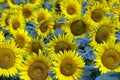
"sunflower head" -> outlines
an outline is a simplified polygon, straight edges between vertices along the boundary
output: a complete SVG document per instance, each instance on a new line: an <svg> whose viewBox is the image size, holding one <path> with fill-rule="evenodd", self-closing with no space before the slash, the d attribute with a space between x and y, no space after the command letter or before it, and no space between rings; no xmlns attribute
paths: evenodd
<svg viewBox="0 0 120 80"><path fill-rule="evenodd" d="M41 38L44 38L48 36L48 35L53 33L55 31L53 30L54 22L51 20L46 20L42 22L41 21L41 25L40 23L36 28L37 34L41 36L43 37Z"/></svg>
<svg viewBox="0 0 120 80"><path fill-rule="evenodd" d="M21 52L22 54L21 50L16 47L14 42L9 41L5 41L1 43L0 46L0 68L1 72L0 76L7 77L11 76L11 77L16 75L18 73L18 69L21 69L19 68L22 61L22 56Z"/></svg>
<svg viewBox="0 0 120 80"><path fill-rule="evenodd" d="M45 46L42 39L38 40L40 39L35 38L31 40L26 47L26 48L28 52L33 53L33 52L38 54L39 52L39 50L44 51L44 46Z"/></svg>
<svg viewBox="0 0 120 80"><path fill-rule="evenodd" d="M1 26L5 27L9 25L9 20L11 16L19 12L15 9L6 9L2 11L2 15L0 25L1 23Z"/></svg>
<svg viewBox="0 0 120 80"><path fill-rule="evenodd" d="M73 79L73 75L75 80L76 79L77 80L79 76L80 78L83 74L83 70L81 69L83 69L85 65L84 66L84 62L81 56L78 56L78 53L74 51L69 50L69 51L60 52L59 55L56 55L57 60L56 58L56 60L58 61L54 62L53 66L54 65L53 69L56 75L55 76L56 79L61 79L59 80L66 79Z"/></svg>
<svg viewBox="0 0 120 80"><path fill-rule="evenodd" d="M26 4L20 8L21 10L21 12L26 21L32 20L31 19L33 15L33 8L31 4Z"/></svg>
<svg viewBox="0 0 120 80"><path fill-rule="evenodd" d="M53 57L54 56L61 51L62 52L70 50L77 50L77 43L75 42L73 42L73 37L69 38L71 36L67 35L58 35L58 37L54 36L54 38L47 44L48 46L46 50L48 50L50 54L50 57ZM52 46L52 47L51 48L51 46Z"/></svg>
<svg viewBox="0 0 120 80"><path fill-rule="evenodd" d="M108 40L105 44L105 42L102 44L97 46L99 47L96 47L96 51L95 52L96 56L95 63L96 61L95 66L96 68L99 67L101 72L101 74L106 73L112 71L116 72L120 71L119 67L120 68L119 66L120 62L120 52L119 48L120 48L119 44L116 44L115 41L111 40L109 41Z"/></svg>
<svg viewBox="0 0 120 80"><path fill-rule="evenodd" d="M3 69L8 69L14 66L15 62L14 52L13 54L12 50L5 48L4 48L0 50L0 57L1 55L0 62L0 67Z"/></svg>
<svg viewBox="0 0 120 80"><path fill-rule="evenodd" d="M47 9L41 8L37 10L33 13L33 21L37 24L41 23L43 21L47 20L52 19L52 15Z"/></svg>
<svg viewBox="0 0 120 80"><path fill-rule="evenodd" d="M101 26L96 33L95 37L95 41L98 43L102 43L103 41L107 41L109 37L111 32L107 25L101 25Z"/></svg>
<svg viewBox="0 0 120 80"><path fill-rule="evenodd" d="M9 20L9 27L6 29L10 30L11 33L17 30L18 29L24 29L25 27L25 21L22 15L22 14L19 13L19 17L18 14L12 15Z"/></svg>
<svg viewBox="0 0 120 80"><path fill-rule="evenodd" d="M35 80L51 80L50 76L49 76L48 72L50 68L50 61L45 54L44 56L43 54L40 50L37 56L37 54L34 54L30 56L28 56L27 60L26 60L21 69L20 77L21 79L25 79L30 80L30 79Z"/></svg>
<svg viewBox="0 0 120 80"><path fill-rule="evenodd" d="M110 9L106 3L102 3L96 2L92 5L87 7L88 10L87 10L85 14L86 14L89 20L93 26L97 23L100 23L102 20L103 22L103 20L105 16L105 14L109 13L109 9Z"/></svg>
<svg viewBox="0 0 120 80"><path fill-rule="evenodd" d="M117 50L110 48L111 49L107 49L103 54L101 58L101 60L104 66L109 69L112 70L113 70L119 67L118 65L120 62L120 53L118 52L117 51Z"/></svg>
<svg viewBox="0 0 120 80"><path fill-rule="evenodd" d="M76 21L71 23L70 27L71 33L72 33L76 36L81 35L87 30L86 26L87 27L86 23L81 20L76 20Z"/></svg>
<svg viewBox="0 0 120 80"><path fill-rule="evenodd" d="M75 36L73 37L76 38L84 37L90 30L91 25L90 25L89 21L88 21L86 16L77 16L76 18L69 20L67 25L63 28L66 28L64 29L67 34L71 36Z"/></svg>
<svg viewBox="0 0 120 80"><path fill-rule="evenodd" d="M63 75L68 76L70 76L74 74L77 68L77 65L73 63L75 63L74 60L69 59L71 58L67 58L63 60L60 65L62 65L60 67L60 71Z"/></svg>
<svg viewBox="0 0 120 80"><path fill-rule="evenodd" d="M91 13L91 19L95 22L100 22L102 19L104 15L104 12L100 9L96 9L92 11L94 12Z"/></svg>
<svg viewBox="0 0 120 80"><path fill-rule="evenodd" d="M116 29L115 31L115 26L111 23L111 19L107 18L105 19L104 20L104 21L97 25L93 27L92 26L93 30L91 31L90 38L91 42L90 45L95 47L95 46L104 42L106 42L111 39L112 40L116 39L115 34L117 31Z"/></svg>
<svg viewBox="0 0 120 80"><path fill-rule="evenodd" d="M79 15L81 12L81 3L80 3L76 0L69 0L66 2L65 0L61 0L63 1L60 1L60 8L62 12L63 15L64 13L65 17L69 18L73 18L77 16L75 15Z"/></svg>
<svg viewBox="0 0 120 80"><path fill-rule="evenodd" d="M13 39L16 44L17 47L23 49L29 44L27 43L31 41L31 37L29 36L28 32L22 29L18 29L18 30L11 34L13 34Z"/></svg>
<svg viewBox="0 0 120 80"><path fill-rule="evenodd" d="M39 62L35 62L31 64L28 70L28 77L29 75L30 79L35 80L40 80L38 79L45 80L46 79L48 75L48 71L49 69L47 65L48 64L46 64L42 61L37 61Z"/></svg>

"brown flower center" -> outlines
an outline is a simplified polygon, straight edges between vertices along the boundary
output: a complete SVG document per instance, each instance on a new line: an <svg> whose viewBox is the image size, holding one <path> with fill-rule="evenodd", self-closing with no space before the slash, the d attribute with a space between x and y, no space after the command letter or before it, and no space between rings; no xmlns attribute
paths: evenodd
<svg viewBox="0 0 120 80"><path fill-rule="evenodd" d="M41 27L39 27L41 32L44 33L48 30L48 23L47 22L43 22L40 26Z"/></svg>
<svg viewBox="0 0 120 80"><path fill-rule="evenodd" d="M75 60L69 59L71 58L67 58L63 60L60 65L60 70L63 75L68 76L72 76L75 72L77 68L77 66L74 61Z"/></svg>
<svg viewBox="0 0 120 80"><path fill-rule="evenodd" d="M104 12L100 9L95 9L92 13L91 17L93 21L98 22L100 22L102 19L104 15Z"/></svg>
<svg viewBox="0 0 120 80"><path fill-rule="evenodd" d="M43 14L40 13L37 18L37 21L38 23L45 19L45 15L42 13Z"/></svg>
<svg viewBox="0 0 120 80"><path fill-rule="evenodd" d="M15 4L14 0L11 0L11 3L14 4Z"/></svg>
<svg viewBox="0 0 120 80"><path fill-rule="evenodd" d="M9 49L5 48L1 48L0 51L0 67L4 69L7 69L12 67L13 65L14 67L15 61L15 57L13 52Z"/></svg>
<svg viewBox="0 0 120 80"><path fill-rule="evenodd" d="M67 42L62 41L58 42L55 46L55 51L56 53L60 51L69 50L70 48L69 44L65 43Z"/></svg>
<svg viewBox="0 0 120 80"><path fill-rule="evenodd" d="M20 29L20 23L16 18L14 21L13 19L12 26L14 30L17 30L19 27Z"/></svg>
<svg viewBox="0 0 120 80"><path fill-rule="evenodd" d="M38 42L33 42L32 45L32 51L38 54L40 48L41 51L43 49L40 43Z"/></svg>
<svg viewBox="0 0 120 80"><path fill-rule="evenodd" d="M32 16L32 11L31 10L27 8L23 8L23 9L22 13L25 18L28 18ZM33 1L34 1L35 0L33 0Z"/></svg>
<svg viewBox="0 0 120 80"><path fill-rule="evenodd" d="M29 2L34 4L36 1L37 0L29 0Z"/></svg>
<svg viewBox="0 0 120 80"><path fill-rule="evenodd" d="M120 63L120 52L119 54L116 50L111 48L111 49L106 50L103 54L101 58L101 60L104 66L109 69L113 70L117 68L118 68L118 64Z"/></svg>
<svg viewBox="0 0 120 80"><path fill-rule="evenodd" d="M38 62L33 62L30 66L28 70L28 74L31 79L32 80L46 80L48 76L48 72L49 68L48 68L47 64L42 61L36 61Z"/></svg>
<svg viewBox="0 0 120 80"><path fill-rule="evenodd" d="M109 27L105 26L101 26L96 33L95 38L96 42L98 43L102 43L103 41L107 41L109 38L111 32Z"/></svg>
<svg viewBox="0 0 120 80"><path fill-rule="evenodd" d="M18 48L23 48L25 45L25 38L23 37L24 36L18 35L15 40L16 44Z"/></svg>
<svg viewBox="0 0 120 80"><path fill-rule="evenodd" d="M74 5L68 5L67 10L68 14L73 15L76 13L76 9Z"/></svg>
<svg viewBox="0 0 120 80"><path fill-rule="evenodd" d="M81 35L87 31L87 26L85 22L84 24L84 22L80 20L77 20L70 25L70 29L73 35L77 36Z"/></svg>

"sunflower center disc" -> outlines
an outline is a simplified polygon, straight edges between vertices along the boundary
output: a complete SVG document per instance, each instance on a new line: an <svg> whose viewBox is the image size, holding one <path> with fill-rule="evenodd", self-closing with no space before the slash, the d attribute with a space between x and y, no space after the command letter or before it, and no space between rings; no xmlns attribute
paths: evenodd
<svg viewBox="0 0 120 80"><path fill-rule="evenodd" d="M17 39L16 37L15 43L16 41L16 45L20 48L23 48L25 45L25 41L23 37L18 37Z"/></svg>
<svg viewBox="0 0 120 80"><path fill-rule="evenodd" d="M118 65L120 62L120 57L119 53L115 50L111 48L111 49L106 50L103 54L101 58L101 60L104 66L107 67L107 68L112 70L117 68L118 67L117 63Z"/></svg>
<svg viewBox="0 0 120 80"><path fill-rule="evenodd" d="M73 5L69 5L67 8L67 10L68 14L73 15L76 13L76 10L74 6Z"/></svg>
<svg viewBox="0 0 120 80"><path fill-rule="evenodd" d="M38 23L45 19L45 18L44 14L39 14L37 20Z"/></svg>
<svg viewBox="0 0 120 80"><path fill-rule="evenodd" d="M13 65L14 67L15 60L14 53L10 50L6 48L2 48L1 50L0 48L0 67L4 69L7 69L12 67Z"/></svg>
<svg viewBox="0 0 120 80"><path fill-rule="evenodd" d="M32 14L31 10L27 9L29 8L24 8L22 12L22 13L25 18L29 18Z"/></svg>
<svg viewBox="0 0 120 80"><path fill-rule="evenodd" d="M96 33L95 39L97 43L102 43L103 41L107 41L109 38L110 32L111 32L109 28L107 26L103 26L101 27L100 27Z"/></svg>
<svg viewBox="0 0 120 80"><path fill-rule="evenodd" d="M48 24L45 22L43 22L40 26L40 30L43 34L44 33L46 32L48 28Z"/></svg>
<svg viewBox="0 0 120 80"><path fill-rule="evenodd" d="M74 74L76 70L77 67L74 61L68 58L64 59L61 63L60 68L61 73L66 76L70 76Z"/></svg>
<svg viewBox="0 0 120 80"><path fill-rule="evenodd" d="M87 26L84 22L80 20L77 20L71 24L70 29L73 35L77 36L81 35L86 32L87 28Z"/></svg>
<svg viewBox="0 0 120 80"><path fill-rule="evenodd" d="M36 53L40 52L39 51L39 49L42 50L42 47L39 42L33 42L32 45L32 51Z"/></svg>
<svg viewBox="0 0 120 80"><path fill-rule="evenodd" d="M30 66L28 70L28 74L31 79L32 80L46 80L46 79L48 76L48 68L47 64L44 63L44 62L36 61L38 62L33 62Z"/></svg>
<svg viewBox="0 0 120 80"><path fill-rule="evenodd" d="M97 9L93 11L91 16L92 20L96 22L100 22L102 19L104 15L104 12L102 10L98 9Z"/></svg>
<svg viewBox="0 0 120 80"><path fill-rule="evenodd" d="M69 50L70 49L69 45L65 42L63 41L61 41L57 43L55 47L55 51L56 53L60 51Z"/></svg>
<svg viewBox="0 0 120 80"><path fill-rule="evenodd" d="M16 30L18 30L16 29L20 27L20 22L17 20L13 20L12 25L13 29Z"/></svg>

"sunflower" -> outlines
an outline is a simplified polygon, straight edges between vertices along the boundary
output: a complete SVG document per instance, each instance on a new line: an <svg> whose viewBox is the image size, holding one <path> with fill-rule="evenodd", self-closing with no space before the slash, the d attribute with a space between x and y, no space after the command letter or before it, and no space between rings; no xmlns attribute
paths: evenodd
<svg viewBox="0 0 120 80"><path fill-rule="evenodd" d="M62 14L64 14L66 18L70 19L68 18L73 18L77 16L75 15L80 15L81 11L81 3L80 3L76 0L71 0L65 1L67 0L63 0L61 1L60 2L60 8L62 12Z"/></svg>
<svg viewBox="0 0 120 80"><path fill-rule="evenodd" d="M28 4L31 4L32 6L32 8L37 8L41 6L43 1L44 0L27 0Z"/></svg>
<svg viewBox="0 0 120 80"><path fill-rule="evenodd" d="M11 77L16 75L18 72L18 70L20 66L22 60L21 51L20 49L16 48L15 44L13 43L15 42L5 41L1 43L0 44L0 76L6 77L10 77L11 75Z"/></svg>
<svg viewBox="0 0 120 80"><path fill-rule="evenodd" d="M8 22L11 15L13 15L17 13L18 11L15 9L6 9L2 11L2 15L0 21L1 19L0 24L2 27L5 27L9 25L9 22Z"/></svg>
<svg viewBox="0 0 120 80"><path fill-rule="evenodd" d="M95 68L98 68L99 67L100 72L101 70L101 74L103 74L111 71L112 72L120 72L120 65L119 67L120 61L120 45L115 43L115 41L111 40L112 41L105 42L101 44L96 47L96 52L95 50L96 57L94 61L95 61Z"/></svg>
<svg viewBox="0 0 120 80"><path fill-rule="evenodd" d="M23 14L21 15L25 18L26 22L30 21L32 18L33 14L34 10L33 12L34 9L31 4L27 4L23 5L23 6L19 8L21 13Z"/></svg>
<svg viewBox="0 0 120 80"><path fill-rule="evenodd" d="M45 43L44 45L43 39L41 39L35 38L31 40L26 47L27 51L31 54L32 53L37 53L38 55L40 49L43 53L45 49Z"/></svg>
<svg viewBox="0 0 120 80"><path fill-rule="evenodd" d="M68 25L67 23L63 28L64 31L69 35L74 37L75 38L79 38L83 37L90 31L91 27L91 26L88 20L87 16L77 16L77 17L68 21Z"/></svg>
<svg viewBox="0 0 120 80"><path fill-rule="evenodd" d="M93 29L90 34L90 41L91 39L90 45L94 47L95 47L99 44L104 43L102 42L107 42L109 40L115 40L116 38L115 34L117 31L116 29L115 31L115 26L112 24L111 19L107 18L102 21L104 22L102 22L98 25L93 27Z"/></svg>
<svg viewBox="0 0 120 80"><path fill-rule="evenodd" d="M105 14L109 13L109 9L110 9L106 3L102 3L96 2L97 3L93 3L95 4L87 7L86 16L88 17L89 23L90 21L93 26L97 24L98 23L99 23L106 17Z"/></svg>
<svg viewBox="0 0 120 80"><path fill-rule="evenodd" d="M12 15L9 20L9 26L7 27L8 31L9 29L11 33L12 33L18 29L24 29L25 27L25 21L22 15L23 14L17 13L19 14ZM18 17L18 15L19 15L19 16Z"/></svg>
<svg viewBox="0 0 120 80"><path fill-rule="evenodd" d="M63 52L64 50L68 51L69 50L77 50L77 43L75 42L73 42L73 37L66 35L58 35L58 37L54 36L54 38L46 45L48 46L46 50L48 50L51 58L55 56L56 54L57 53L61 51Z"/></svg>
<svg viewBox="0 0 120 80"><path fill-rule="evenodd" d="M16 4L14 0L6 0L8 5L11 7L9 8L18 8L22 5L20 4L21 5Z"/></svg>
<svg viewBox="0 0 120 80"><path fill-rule="evenodd" d="M55 62L53 62L54 68L53 66L53 71L55 74L55 78L59 80L78 80L78 78L82 77L84 72L83 69L85 66L85 64L82 57L78 55L78 53L74 51L68 50L70 51L66 52L68 51L60 52L60 54L59 54L54 58L57 58L57 61Z"/></svg>
<svg viewBox="0 0 120 80"><path fill-rule="evenodd" d="M45 38L49 35L54 33L53 27L54 25L54 21L50 20L46 20L44 21L39 24L38 23L38 27L37 25L35 29L37 33L37 34L43 38Z"/></svg>
<svg viewBox="0 0 120 80"><path fill-rule="evenodd" d="M37 10L33 13L33 22L36 22L34 23L39 24L43 21L47 20L52 19L52 15L48 10L48 9L41 8Z"/></svg>
<svg viewBox="0 0 120 80"><path fill-rule="evenodd" d="M23 64L21 67L20 78L26 80L51 80L53 79L49 76L48 72L51 68L50 63L51 61L46 57L48 56L44 55L41 51L39 51L39 55L35 54L31 55L32 56L29 55L27 59Z"/></svg>
<svg viewBox="0 0 120 80"><path fill-rule="evenodd" d="M31 37L29 36L28 32L23 29L18 29L18 30L13 33L12 32L13 38L14 39L12 39L15 43L18 48L26 50L25 49L25 47L29 44L27 43L31 41Z"/></svg>

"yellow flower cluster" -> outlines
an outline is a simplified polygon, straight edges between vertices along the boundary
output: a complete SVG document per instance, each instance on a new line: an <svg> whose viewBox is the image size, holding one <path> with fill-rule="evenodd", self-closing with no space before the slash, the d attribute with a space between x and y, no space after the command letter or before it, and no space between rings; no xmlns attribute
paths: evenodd
<svg viewBox="0 0 120 80"><path fill-rule="evenodd" d="M0 36L0 76L7 77L12 77L17 75L22 80L51 80L54 78L58 80L77 80L83 76L84 76L84 69L86 65L87 67L87 62L84 61L85 57L81 56L78 50L82 43L78 44L80 43L75 42L75 38L76 39L87 37L90 41L87 45L91 47L96 57L93 62L92 66L93 65L100 70L101 74L113 71L116 72L120 72L120 65L119 67L120 59L120 42L116 43L117 39L115 35L120 29L120 9L119 11L120 5L119 0L0 0L0 4L2 7L0 9L0 29L1 27ZM55 35L55 31L60 28L63 32L63 33ZM49 73L51 70L54 75L52 77ZM8 6L4 8L4 3ZM108 15L113 14L113 17ZM31 36L30 32L34 32L32 34ZM7 30L7 33L3 32ZM50 4L45 4L48 2ZM34 37L32 35L36 34ZM9 36L9 39L6 37Z"/></svg>

